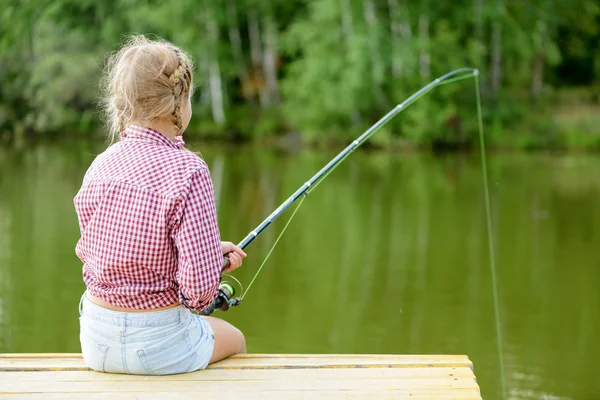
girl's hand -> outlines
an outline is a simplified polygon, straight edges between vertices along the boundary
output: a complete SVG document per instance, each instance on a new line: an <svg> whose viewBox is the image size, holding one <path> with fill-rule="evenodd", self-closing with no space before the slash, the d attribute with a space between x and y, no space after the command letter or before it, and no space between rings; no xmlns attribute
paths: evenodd
<svg viewBox="0 0 600 400"><path fill-rule="evenodd" d="M242 259L247 256L245 252L240 248L231 242L221 242L221 246L223 254L228 255L229 261L229 265L221 272L225 273L229 273L238 268L242 265Z"/></svg>

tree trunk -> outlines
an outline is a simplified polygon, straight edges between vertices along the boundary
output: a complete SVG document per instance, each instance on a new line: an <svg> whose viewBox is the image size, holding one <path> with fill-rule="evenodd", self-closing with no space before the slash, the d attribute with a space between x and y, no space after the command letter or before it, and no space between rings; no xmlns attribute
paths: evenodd
<svg viewBox="0 0 600 400"><path fill-rule="evenodd" d="M352 11L350 0L340 0L340 8L342 24L342 37L344 48L346 52L350 51L352 45L351 41L354 33L354 29ZM352 124L355 125L359 124L361 121L361 116L359 110L353 109L350 114L350 119Z"/></svg>
<svg viewBox="0 0 600 400"><path fill-rule="evenodd" d="M410 18L408 8L405 0L388 0L388 6L390 15L392 50L392 76L397 78L401 76L403 73L405 63L402 54L402 48L406 46L408 42L412 37L412 32L410 24Z"/></svg>
<svg viewBox="0 0 600 400"><path fill-rule="evenodd" d="M543 85L544 63L544 56L542 52L538 51L535 56L533 61L532 82L532 88L531 86L533 102L537 101L542 89Z"/></svg>
<svg viewBox="0 0 600 400"><path fill-rule="evenodd" d="M400 29L401 35L403 39L408 40L412 38L412 31L410 23L410 18L409 9L407 4L407 0L401 0L399 11L403 17L401 18Z"/></svg>
<svg viewBox="0 0 600 400"><path fill-rule="evenodd" d="M377 33L378 22L374 7L373 0L363 0L364 12L364 17L367 24L369 35L369 44L373 65L373 74L374 82L380 82L380 78L382 78L381 64L382 64Z"/></svg>
<svg viewBox="0 0 600 400"><path fill-rule="evenodd" d="M483 33L484 24L483 11L483 0L474 0L475 25L475 36L478 46L482 47L484 42ZM479 57L479 50L478 55Z"/></svg>
<svg viewBox="0 0 600 400"><path fill-rule="evenodd" d="M260 30L257 15L255 9L248 9L248 24L250 44L252 66L256 67L260 65L262 58L261 51Z"/></svg>
<svg viewBox="0 0 600 400"><path fill-rule="evenodd" d="M422 12L420 13L419 20L419 36L421 44L421 50L419 54L419 61L420 73L421 79L424 83L429 81L431 76L430 65L430 57L429 48L430 44L429 33L429 17Z"/></svg>
<svg viewBox="0 0 600 400"><path fill-rule="evenodd" d="M476 67L480 69L483 75L485 74L484 67L485 46L484 41L484 27L483 0L474 0L475 28L475 35L477 48L475 57ZM481 85L482 85L481 89L483 93L486 93L486 81L482 79Z"/></svg>
<svg viewBox="0 0 600 400"><path fill-rule="evenodd" d="M246 63L243 54L242 43L237 16L238 12L236 5L235 0L227 0L227 13L229 21L229 28L228 32L234 61L237 73L241 81L242 93L247 100L251 99L251 93L244 89L249 82L249 77Z"/></svg>
<svg viewBox="0 0 600 400"><path fill-rule="evenodd" d="M209 58L209 84L211 104L211 108L213 119L217 124L223 124L225 121L225 116L223 100L223 90L220 72L220 68L217 51L218 41L218 28L214 18L207 18L207 30L210 43Z"/></svg>
<svg viewBox="0 0 600 400"><path fill-rule="evenodd" d="M350 46L350 39L353 34L353 22L351 6L348 0L340 0L341 10L342 28L343 38L347 46Z"/></svg>
<svg viewBox="0 0 600 400"><path fill-rule="evenodd" d="M266 82L270 100L274 104L279 104L279 93L277 77L277 29L275 23L271 17L267 17L263 20L264 28L264 44L263 59L264 71L266 78Z"/></svg>
<svg viewBox="0 0 600 400"><path fill-rule="evenodd" d="M491 72L491 90L493 95L497 96L501 86L502 70L502 63L501 40L502 28L500 22L494 22L492 25L492 41Z"/></svg>
<svg viewBox="0 0 600 400"><path fill-rule="evenodd" d="M544 47L544 39L547 34L545 21L538 20L536 24L536 33L534 36L534 44L535 48L534 57L532 63L532 72L531 93L533 102L536 102L542 90L545 59L543 51Z"/></svg>
<svg viewBox="0 0 600 400"><path fill-rule="evenodd" d="M377 33L378 22L373 2L372 0L363 0L363 6L364 18L367 24L369 36L369 47L372 63L372 87L375 98L382 105L384 102L383 94L380 87L381 82L383 82L384 74L384 70L379 47L379 41Z"/></svg>
<svg viewBox="0 0 600 400"><path fill-rule="evenodd" d="M399 11L398 0L388 0L389 17L390 21L392 52L392 76L395 78L402 76L402 59L399 53L400 51L400 39L402 35L401 30L401 26L399 20Z"/></svg>
<svg viewBox="0 0 600 400"><path fill-rule="evenodd" d="M259 22L256 10L252 9L248 9L248 25L250 42L252 66L252 76L256 87L258 87L260 104L262 108L266 108L271 104L271 100L266 85L265 86L263 59L262 53L260 29Z"/></svg>
<svg viewBox="0 0 600 400"><path fill-rule="evenodd" d="M206 47L200 46L199 49L199 54L202 54L197 59L196 64L198 68L198 74L204 78L209 81L210 70L209 63L210 60L207 56L207 51ZM207 85L201 85L199 88L199 102L201 106L209 106L211 102L211 98L210 87Z"/></svg>
<svg viewBox="0 0 600 400"><path fill-rule="evenodd" d="M210 73L209 82L211 98L211 107L213 119L216 123L220 125L225 122L225 116L223 102L223 97L221 80L220 73L219 61L215 58L213 58L210 63L210 68L209 66Z"/></svg>
<svg viewBox="0 0 600 400"><path fill-rule="evenodd" d="M502 28L501 21L503 17L503 7L502 0L499 0L498 5L498 11L497 18L492 25L492 41L491 45L492 49L491 60L491 91L495 98L497 96L501 86L502 74Z"/></svg>

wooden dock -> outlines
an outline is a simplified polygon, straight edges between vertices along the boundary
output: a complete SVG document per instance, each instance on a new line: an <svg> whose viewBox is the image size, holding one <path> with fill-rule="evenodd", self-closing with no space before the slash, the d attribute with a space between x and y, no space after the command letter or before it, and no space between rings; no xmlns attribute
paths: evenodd
<svg viewBox="0 0 600 400"><path fill-rule="evenodd" d="M296 399L324 400L347 399L481 399L471 361L465 356L431 355L289 355L255 354L235 356L212 365L206 370L186 374L163 376L142 376L99 373L91 371L86 367L80 354L0 354L0 399L108 399L112 400L131 399L225 399L275 399L279 400Z"/></svg>

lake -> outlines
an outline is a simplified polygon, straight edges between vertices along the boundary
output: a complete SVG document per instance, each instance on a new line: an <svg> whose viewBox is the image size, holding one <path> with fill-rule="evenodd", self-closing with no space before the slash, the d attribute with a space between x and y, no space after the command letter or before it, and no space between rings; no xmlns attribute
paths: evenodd
<svg viewBox="0 0 600 400"><path fill-rule="evenodd" d="M215 314L232 322L245 333L249 352L282 353L344 353L465 354L472 359L484 399L500 399L500 378L481 171L478 154L439 154L364 152L354 153L307 198L240 307ZM600 399L598 372L600 321L600 155L509 154L489 156L489 176L506 383L510 399ZM38 144L19 151L0 148L0 352L80 352L78 334L78 304L84 288L81 278L81 264L73 252L80 233L72 201L90 162L106 146L102 143L75 141ZM212 171L222 239L238 242L286 198L331 159L337 152L313 151L283 152L254 146L236 147L203 146L197 143L191 146L201 151ZM290 214L289 210L247 249L248 258L235 276L247 286Z"/></svg>

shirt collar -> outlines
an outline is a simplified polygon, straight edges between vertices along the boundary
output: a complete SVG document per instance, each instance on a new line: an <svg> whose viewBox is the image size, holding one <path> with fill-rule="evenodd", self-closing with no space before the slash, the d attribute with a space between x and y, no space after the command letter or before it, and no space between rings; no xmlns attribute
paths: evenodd
<svg viewBox="0 0 600 400"><path fill-rule="evenodd" d="M175 143L161 133L153 129L140 126L136 125L129 125L121 135L121 139L143 139L148 140L155 143L162 144L168 146L172 148L182 148L185 144L183 140L182 136L175 136Z"/></svg>

